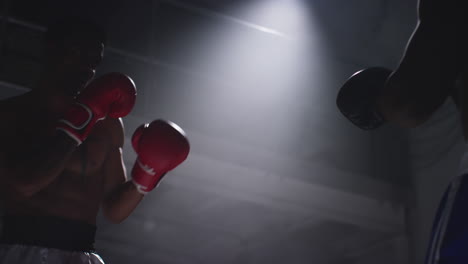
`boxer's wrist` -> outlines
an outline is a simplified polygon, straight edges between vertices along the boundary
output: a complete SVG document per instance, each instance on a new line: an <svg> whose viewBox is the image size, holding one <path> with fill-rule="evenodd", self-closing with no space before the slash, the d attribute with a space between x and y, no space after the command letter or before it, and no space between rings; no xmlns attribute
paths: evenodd
<svg viewBox="0 0 468 264"><path fill-rule="evenodd" d="M144 195L151 191L155 188L157 184L160 180L160 176L156 174L156 172L150 167L144 164L137 158L131 172L132 181L136 188L138 192Z"/></svg>

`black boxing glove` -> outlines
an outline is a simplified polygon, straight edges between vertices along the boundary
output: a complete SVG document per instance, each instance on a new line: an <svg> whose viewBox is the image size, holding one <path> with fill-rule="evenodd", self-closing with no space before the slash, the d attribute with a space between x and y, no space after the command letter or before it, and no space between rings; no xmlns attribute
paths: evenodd
<svg viewBox="0 0 468 264"><path fill-rule="evenodd" d="M378 128L387 121L377 109L377 99L386 82L392 71L382 67L371 67L359 71L353 74L344 84L338 93L336 100L337 107L346 118L358 127L364 130L372 130Z"/></svg>

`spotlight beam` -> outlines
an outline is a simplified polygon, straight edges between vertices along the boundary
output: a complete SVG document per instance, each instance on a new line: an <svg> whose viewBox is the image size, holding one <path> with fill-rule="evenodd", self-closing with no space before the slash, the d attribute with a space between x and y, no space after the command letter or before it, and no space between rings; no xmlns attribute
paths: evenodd
<svg viewBox="0 0 468 264"><path fill-rule="evenodd" d="M206 8L199 7L185 3L186 2L175 0L162 0L162 1L173 5L182 8L193 11L197 13L231 22L256 30L273 35L280 37L289 39L289 36L279 31L253 23L240 19L220 13L211 10Z"/></svg>

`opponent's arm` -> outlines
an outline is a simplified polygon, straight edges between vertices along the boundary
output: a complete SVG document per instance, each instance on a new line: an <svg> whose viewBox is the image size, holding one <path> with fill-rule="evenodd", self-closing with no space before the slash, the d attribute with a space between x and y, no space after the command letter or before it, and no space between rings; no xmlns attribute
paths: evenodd
<svg viewBox="0 0 468 264"><path fill-rule="evenodd" d="M436 44L429 36L433 33L426 32L424 25L419 24L409 43L404 56L398 68L391 74L378 99L378 108L385 118L388 121L403 127L414 127L420 125L428 119L439 106L443 104L449 95L454 84L455 76L448 71L449 67L443 68L443 65L449 65L449 58L443 58L449 54L443 53L441 46Z"/></svg>
<svg viewBox="0 0 468 264"><path fill-rule="evenodd" d="M387 120L404 127L415 127L426 121L439 106L443 104L452 91L455 84L455 80L460 71L457 44L458 40L457 31L457 6L446 1L434 0L419 1L419 20L414 32L407 44L405 52L397 69L392 73L382 91L378 101L379 110Z"/></svg>

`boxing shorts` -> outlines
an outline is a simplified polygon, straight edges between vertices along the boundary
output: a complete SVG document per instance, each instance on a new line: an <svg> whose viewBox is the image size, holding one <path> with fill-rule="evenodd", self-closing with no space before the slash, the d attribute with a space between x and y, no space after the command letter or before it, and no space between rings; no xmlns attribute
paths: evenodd
<svg viewBox="0 0 468 264"><path fill-rule="evenodd" d="M468 263L468 145L467 150L461 160L458 177L454 178L450 183L445 192L440 202L433 224L430 241L426 256L425 264L464 264Z"/></svg>
<svg viewBox="0 0 468 264"><path fill-rule="evenodd" d="M94 239L96 231L96 227L87 223L51 216L4 215L3 220L3 229L0 239L0 263L20 263L24 264L63 263L73 263L102 264L104 263L100 256L94 252Z"/></svg>

